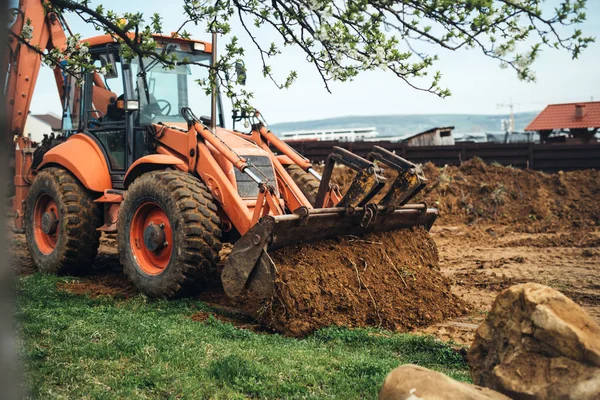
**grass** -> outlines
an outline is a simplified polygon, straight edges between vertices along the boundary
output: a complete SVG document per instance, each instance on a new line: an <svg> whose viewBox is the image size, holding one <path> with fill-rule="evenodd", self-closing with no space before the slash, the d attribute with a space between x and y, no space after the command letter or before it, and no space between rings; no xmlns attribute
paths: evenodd
<svg viewBox="0 0 600 400"><path fill-rule="evenodd" d="M36 274L19 278L17 289L17 319L27 394L31 398L84 399L151 398L170 399L305 398L375 398L386 374L398 365L412 363L443 372L458 380L469 381L467 367L462 357L448 346L431 338L366 329L327 328L301 340L270 334L254 333L211 318L203 322L194 322L189 317L198 311L211 311L206 305L197 300L153 301L140 295L131 299L91 298L58 291L57 286L64 278Z"/></svg>

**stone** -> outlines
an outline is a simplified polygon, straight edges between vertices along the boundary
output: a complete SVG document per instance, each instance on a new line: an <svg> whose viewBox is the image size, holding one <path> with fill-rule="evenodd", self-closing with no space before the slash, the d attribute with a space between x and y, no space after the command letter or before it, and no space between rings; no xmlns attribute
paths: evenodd
<svg viewBox="0 0 600 400"><path fill-rule="evenodd" d="M556 290L540 284L528 283L511 287L499 294L485 320L477 329L474 341L469 350L467 356L473 382L505 394L515 399L600 399L600 326L577 304Z"/></svg>
<svg viewBox="0 0 600 400"><path fill-rule="evenodd" d="M459 382L441 373L437 372L415 365L403 365L391 371L387 376L379 393L379 400L448 400L452 399L475 400L509 400L509 398L492 390L468 384Z"/></svg>

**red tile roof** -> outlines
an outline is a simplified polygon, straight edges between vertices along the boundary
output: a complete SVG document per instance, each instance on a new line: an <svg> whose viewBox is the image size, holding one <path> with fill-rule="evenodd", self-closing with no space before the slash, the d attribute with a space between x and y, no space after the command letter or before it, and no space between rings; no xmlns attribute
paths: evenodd
<svg viewBox="0 0 600 400"><path fill-rule="evenodd" d="M525 129L525 131L535 131L561 129L592 128L600 128L600 102L583 102L577 103L555 104L549 105L539 114L535 118ZM576 117L576 106L583 106L583 117L579 118Z"/></svg>

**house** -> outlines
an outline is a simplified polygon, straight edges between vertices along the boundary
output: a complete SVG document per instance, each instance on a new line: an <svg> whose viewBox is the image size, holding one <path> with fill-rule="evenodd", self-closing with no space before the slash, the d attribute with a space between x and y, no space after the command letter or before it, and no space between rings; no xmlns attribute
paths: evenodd
<svg viewBox="0 0 600 400"><path fill-rule="evenodd" d="M24 130L25 134L31 138L34 142L41 142L45 134L49 134L53 131L60 131L62 123L60 118L52 114L29 114L27 118Z"/></svg>
<svg viewBox="0 0 600 400"><path fill-rule="evenodd" d="M525 129L525 131L531 131L539 133L541 142L567 142L565 141L587 143L597 141L595 135L598 131L600 127L600 102L589 102L558 104L553 104L549 105L533 119L533 120Z"/></svg>
<svg viewBox="0 0 600 400"><path fill-rule="evenodd" d="M409 137L404 139L403 142L406 142L408 146L429 146L450 145L454 145L455 143L452 133L454 126L447 127L436 127L428 130Z"/></svg>

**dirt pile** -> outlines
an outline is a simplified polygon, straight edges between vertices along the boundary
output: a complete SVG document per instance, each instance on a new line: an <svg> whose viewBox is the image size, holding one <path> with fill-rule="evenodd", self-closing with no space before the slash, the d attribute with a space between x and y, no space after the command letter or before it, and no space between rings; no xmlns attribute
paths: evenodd
<svg viewBox="0 0 600 400"><path fill-rule="evenodd" d="M440 168L430 163L423 166L424 174L429 181L427 187L414 201L424 201L440 210L441 217L438 222L442 224L466 223L471 224L498 224L512 227L515 231L532 233L543 232L554 232L561 229L596 227L600 224L600 208L596 200L600 197L600 171L586 170L551 174L530 170L523 170L494 164L488 165L476 157L458 166L447 166ZM345 168L335 168L333 181L345 189L351 181L354 172Z"/></svg>
<svg viewBox="0 0 600 400"><path fill-rule="evenodd" d="M433 241L423 228L379 234L373 234L362 237L342 237L312 244L291 246L274 252L272 257L277 267L276 293L273 299L258 311L258 318L264 324L279 332L294 336L304 335L322 327L333 325L356 327L372 326L404 331L467 313L467 305L451 293L450 282L439 272L437 250Z"/></svg>

